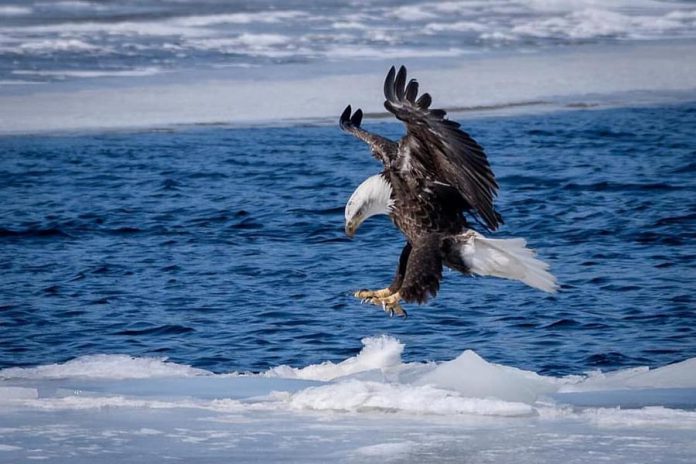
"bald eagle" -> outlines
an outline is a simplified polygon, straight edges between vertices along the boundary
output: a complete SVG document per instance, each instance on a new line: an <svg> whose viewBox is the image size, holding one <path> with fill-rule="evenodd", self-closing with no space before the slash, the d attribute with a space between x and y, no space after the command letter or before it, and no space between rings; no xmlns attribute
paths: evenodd
<svg viewBox="0 0 696 464"><path fill-rule="evenodd" d="M418 84L416 80L407 81L406 67L402 66L397 73L394 67L390 69L384 82L385 108L406 125L406 135L397 142L369 132L361 127L363 112L359 109L353 114L350 104L340 117L340 127L369 145L373 156L382 163L384 171L365 180L350 197L345 209L345 233L351 237L368 217L380 214L387 214L406 237L393 281L387 288L376 290L358 290L354 295L362 300L382 306L389 315L406 316L400 301L423 303L438 292L444 265L468 275L494 276L522 281L532 287L551 293L557 290L556 280L548 271L549 266L535 257L535 252L527 247L524 238L490 239L472 229L464 216L468 214L489 231L495 231L503 221L493 204L498 185L482 147L454 122L447 119L445 110L430 108L431 98L427 92L418 97Z"/></svg>

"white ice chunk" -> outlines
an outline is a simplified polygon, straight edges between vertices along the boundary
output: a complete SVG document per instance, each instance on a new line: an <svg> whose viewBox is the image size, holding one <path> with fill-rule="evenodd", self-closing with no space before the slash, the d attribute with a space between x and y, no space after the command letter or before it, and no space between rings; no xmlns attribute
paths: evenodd
<svg viewBox="0 0 696 464"><path fill-rule="evenodd" d="M167 362L162 358L138 358L126 355L110 355L102 354L96 355L83 356L61 364L51 364L28 368L8 368L0 370L0 379L42 379L85 378L128 379L179 376L185 377L210 374L210 372L184 365Z"/></svg>
<svg viewBox="0 0 696 464"><path fill-rule="evenodd" d="M433 385L438 387L456 391L465 396L477 398L497 398L502 400L529 403L533 403L540 395L557 391L557 381L550 377L541 376L533 372L487 362L473 351L467 350L454 360L442 363L431 372L427 373L414 383L421 385Z"/></svg>
<svg viewBox="0 0 696 464"><path fill-rule="evenodd" d="M320 364L310 365L303 368L294 368L284 365L276 367L268 371L265 375L272 377L293 378L311 380L319 380L326 381L361 372L384 369L401 365L401 355L405 346L395 338L384 335L380 337L370 337L362 339L363 348L358 355L349 358L337 364L329 361L324 362Z"/></svg>
<svg viewBox="0 0 696 464"><path fill-rule="evenodd" d="M526 416L534 414L534 409L527 404L493 399L467 398L455 392L426 385L421 386L362 381L352 379L343 382L308 388L285 398L292 409L307 410L331 410L357 412L366 412L373 411L444 415L461 414L505 416Z"/></svg>
<svg viewBox="0 0 696 464"><path fill-rule="evenodd" d="M646 367L627 369L606 373L597 372L593 373L584 381L577 384L564 386L560 392L572 392L606 390L646 388L696 388L696 357L681 362L654 369L650 369Z"/></svg>

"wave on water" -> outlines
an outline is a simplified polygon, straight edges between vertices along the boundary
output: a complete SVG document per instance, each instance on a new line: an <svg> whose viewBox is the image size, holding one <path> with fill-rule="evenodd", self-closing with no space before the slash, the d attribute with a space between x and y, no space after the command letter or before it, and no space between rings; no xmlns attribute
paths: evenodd
<svg viewBox="0 0 696 464"><path fill-rule="evenodd" d="M84 356L64 363L25 368L0 369L0 409L77 409L109 407L202 408L206 410L323 411L362 413L397 413L409 415L525 417L529 416L554 417L574 412L616 425L623 416L629 425L657 415L664 424L679 426L696 423L696 358L656 369L637 368L605 373L595 372L582 376L553 377L489 362L469 349L451 361L405 363L400 359L405 346L392 336L364 338L361 353L337 363L328 361L300 368L279 366L258 374L219 374L154 358L136 358L124 355L102 355ZM623 398L631 397L631 408L643 412L616 412ZM680 410L669 413L663 408L680 405ZM614 413L596 413L601 408L613 409Z"/></svg>

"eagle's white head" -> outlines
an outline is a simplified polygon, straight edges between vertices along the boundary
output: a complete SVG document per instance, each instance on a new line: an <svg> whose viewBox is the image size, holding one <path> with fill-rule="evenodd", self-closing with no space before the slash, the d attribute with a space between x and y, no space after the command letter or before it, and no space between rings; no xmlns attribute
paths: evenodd
<svg viewBox="0 0 696 464"><path fill-rule="evenodd" d="M360 184L351 196L346 205L345 210L345 232L349 237L353 237L360 225L368 218L375 215L384 214L390 214L394 201L391 197L392 193L392 188L389 182L381 174L377 174L368 178Z"/></svg>

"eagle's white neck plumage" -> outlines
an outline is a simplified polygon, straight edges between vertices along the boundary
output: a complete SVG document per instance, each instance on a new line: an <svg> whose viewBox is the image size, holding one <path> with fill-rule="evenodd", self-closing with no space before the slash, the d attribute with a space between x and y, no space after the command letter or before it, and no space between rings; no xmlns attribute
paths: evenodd
<svg viewBox="0 0 696 464"><path fill-rule="evenodd" d="M345 212L345 218L348 222L359 214L363 220L375 215L384 214L389 214L393 206L392 192L392 188L390 184L381 174L377 174L368 178L360 184L351 196L346 205Z"/></svg>

